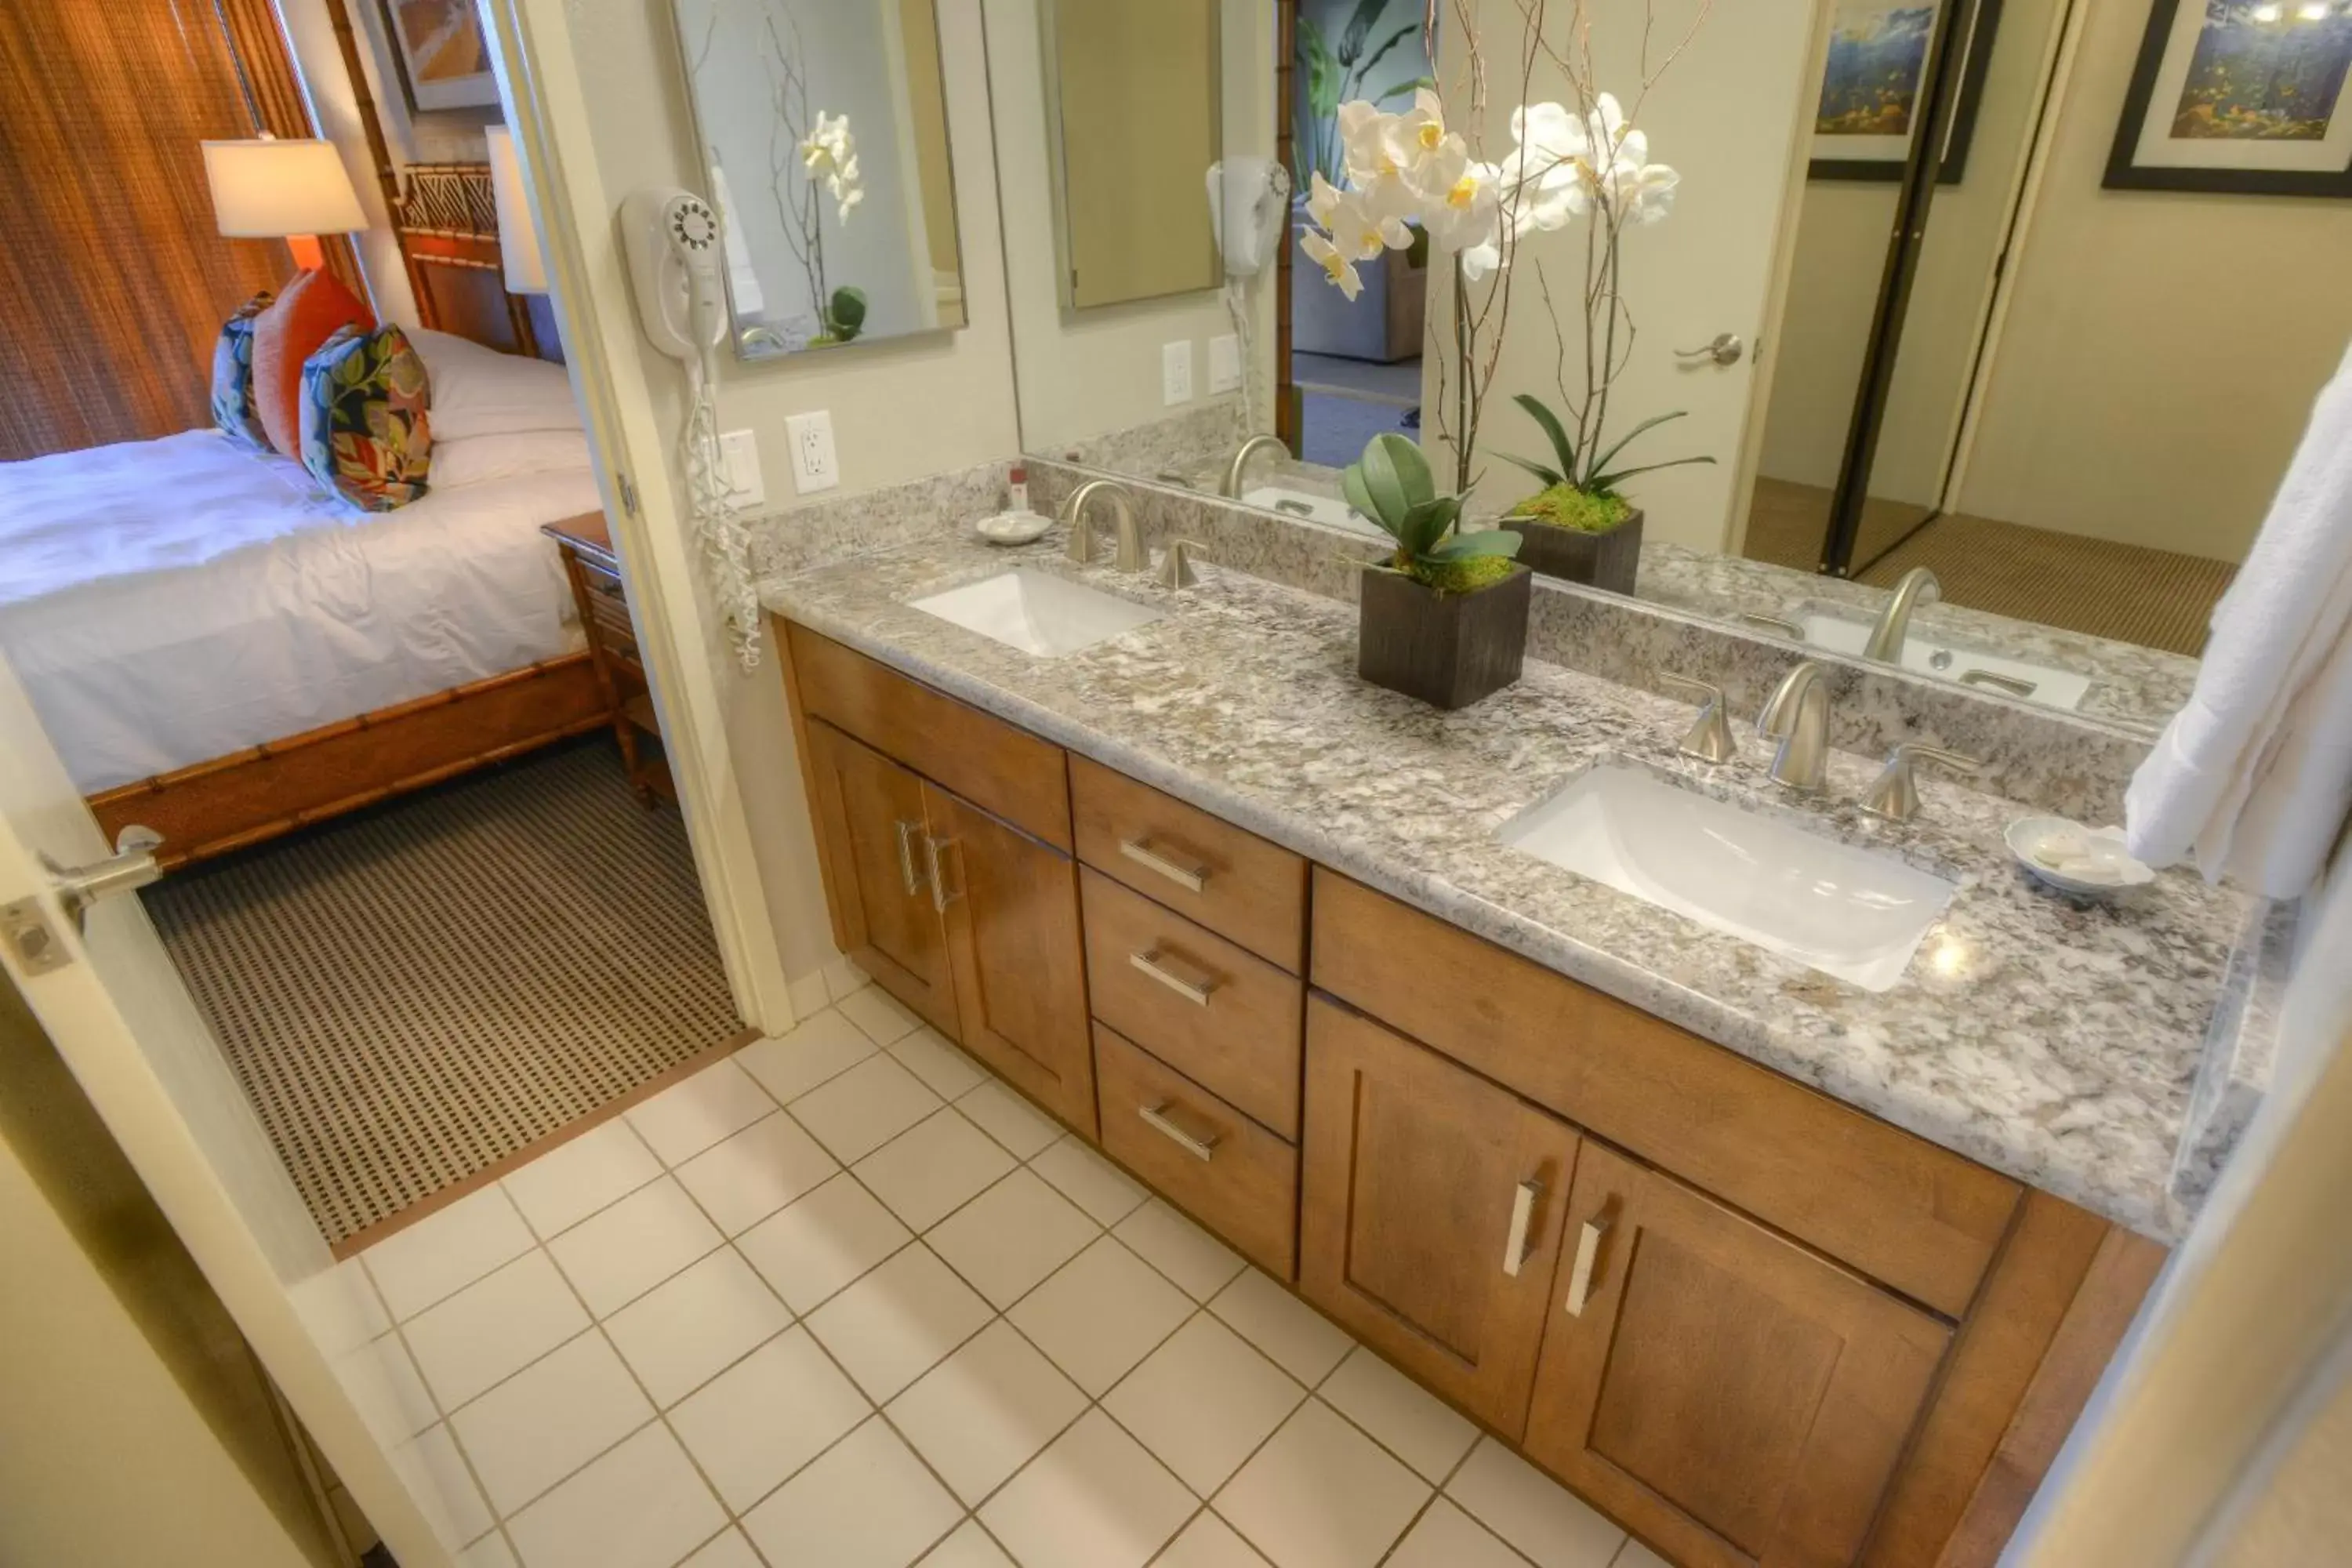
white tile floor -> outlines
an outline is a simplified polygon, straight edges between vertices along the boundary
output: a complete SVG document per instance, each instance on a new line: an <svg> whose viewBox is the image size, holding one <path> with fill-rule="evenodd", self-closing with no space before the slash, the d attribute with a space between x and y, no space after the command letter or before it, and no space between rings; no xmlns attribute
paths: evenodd
<svg viewBox="0 0 2352 1568"><path fill-rule="evenodd" d="M854 990L783 1038L761 1042L362 1255L393 1322L375 1361L400 1369L407 1472L426 1490L467 1568L1663 1568L1660 1561L1095 1154L876 989Z"/></svg>

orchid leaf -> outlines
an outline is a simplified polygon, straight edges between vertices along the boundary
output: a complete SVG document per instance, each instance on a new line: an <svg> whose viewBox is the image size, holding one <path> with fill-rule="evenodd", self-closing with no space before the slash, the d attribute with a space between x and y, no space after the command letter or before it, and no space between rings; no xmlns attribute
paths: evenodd
<svg viewBox="0 0 2352 1568"><path fill-rule="evenodd" d="M1635 467L1596 477L1582 487L1589 494L1604 495L1614 493L1616 486L1624 480L1640 474L1675 467L1700 464L1714 466L1716 458L1711 456L1694 456Z"/></svg>
<svg viewBox="0 0 2352 1568"><path fill-rule="evenodd" d="M1517 557L1524 542L1524 536L1515 531L1500 529L1492 529L1470 533L1459 533L1431 552L1431 558L1438 560L1456 560L1480 556Z"/></svg>
<svg viewBox="0 0 2352 1568"><path fill-rule="evenodd" d="M1548 489L1565 483L1565 477L1555 469L1537 462L1506 453L1496 452L1491 454L1525 470L1538 479Z"/></svg>
<svg viewBox="0 0 2352 1568"><path fill-rule="evenodd" d="M1595 471L1602 470L1634 439L1653 427L1685 416L1686 411L1675 411L1653 416L1637 424L1591 465Z"/></svg>
<svg viewBox="0 0 2352 1568"><path fill-rule="evenodd" d="M1449 496L1433 499L1414 504L1404 515L1402 527L1397 531L1401 544L1412 558L1428 558L1457 518L1461 504L1460 497Z"/></svg>
<svg viewBox="0 0 2352 1568"><path fill-rule="evenodd" d="M1398 470L1396 456L1383 437L1369 441L1356 467L1360 470L1364 488L1373 502L1372 514L1396 532L1411 505Z"/></svg>
<svg viewBox="0 0 2352 1568"><path fill-rule="evenodd" d="M1342 489L1351 506L1359 512L1393 535L1397 531L1381 513L1367 484L1360 463L1350 465L1343 470L1341 478Z"/></svg>
<svg viewBox="0 0 2352 1568"><path fill-rule="evenodd" d="M1513 398L1544 431L1552 447L1562 474L1572 475L1577 468L1577 451L1575 443L1555 414L1538 398L1530 394L1521 393Z"/></svg>

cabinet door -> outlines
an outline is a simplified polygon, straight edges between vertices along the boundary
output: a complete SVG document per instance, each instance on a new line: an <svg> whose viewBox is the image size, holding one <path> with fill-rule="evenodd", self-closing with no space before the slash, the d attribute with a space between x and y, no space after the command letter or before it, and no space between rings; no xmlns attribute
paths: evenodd
<svg viewBox="0 0 2352 1568"><path fill-rule="evenodd" d="M932 843L932 867L949 933L962 1046L1091 1139L1096 1133L1095 1082L1087 1000L1076 867L1074 858L928 783L923 794Z"/></svg>
<svg viewBox="0 0 2352 1568"><path fill-rule="evenodd" d="M818 720L807 722L816 823L825 840L828 889L838 928L848 942L849 955L884 987L943 1032L955 1033L958 1016L945 929L928 882L924 789L918 776Z"/></svg>
<svg viewBox="0 0 2352 1568"><path fill-rule="evenodd" d="M1687 1568L1846 1564L1856 1555L1952 1332L1945 1323L1687 1187L1588 1141L1574 1180L1566 1243L1524 1446L1531 1456Z"/></svg>
<svg viewBox="0 0 2352 1568"><path fill-rule="evenodd" d="M1302 1293L1381 1352L1506 1436L1516 1438L1523 1428L1580 1139L1571 1128L1448 1060L1317 995L1308 1004L1300 1279Z"/></svg>

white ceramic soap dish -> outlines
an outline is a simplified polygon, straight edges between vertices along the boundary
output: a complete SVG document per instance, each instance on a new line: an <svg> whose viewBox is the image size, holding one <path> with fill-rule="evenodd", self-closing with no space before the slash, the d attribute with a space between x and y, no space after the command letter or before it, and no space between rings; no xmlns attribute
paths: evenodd
<svg viewBox="0 0 2352 1568"><path fill-rule="evenodd" d="M1044 536L1053 525L1051 519L1028 510L1001 512L973 523L974 533L991 544L1009 546L1030 543Z"/></svg>
<svg viewBox="0 0 2352 1568"><path fill-rule="evenodd" d="M2122 829L2112 826L2093 829L2057 816L2028 816L2011 823L2004 835L2009 847L2028 873L2044 884L2077 897L2108 897L2153 882L2156 872L2126 851Z"/></svg>

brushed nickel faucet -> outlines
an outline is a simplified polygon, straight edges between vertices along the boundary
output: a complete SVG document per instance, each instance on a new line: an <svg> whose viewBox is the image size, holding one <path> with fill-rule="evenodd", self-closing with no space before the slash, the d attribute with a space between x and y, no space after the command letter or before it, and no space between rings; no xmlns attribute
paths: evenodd
<svg viewBox="0 0 2352 1568"><path fill-rule="evenodd" d="M1131 492L1122 484L1108 478L1087 480L1071 494L1063 510L1063 519L1068 523L1070 531L1066 554L1070 563L1082 565L1094 563L1099 552L1095 532L1086 515L1087 504L1098 492L1106 496L1114 508L1117 544L1113 565L1121 572L1139 573L1146 569L1146 559L1133 508Z"/></svg>
<svg viewBox="0 0 2352 1568"><path fill-rule="evenodd" d="M1737 758L1737 744L1726 719L1724 692L1717 685L1664 670L1657 672L1657 679L1668 688L1701 699L1701 705L1693 724L1677 747L1680 753L1712 763L1722 763Z"/></svg>
<svg viewBox="0 0 2352 1568"><path fill-rule="evenodd" d="M1827 752L1828 693L1823 665L1807 658L1792 668L1768 700L1756 722L1758 734L1780 742L1769 775L1776 783L1796 791L1819 791L1823 780Z"/></svg>
<svg viewBox="0 0 2352 1568"><path fill-rule="evenodd" d="M1903 742L1893 749L1881 773L1864 792L1860 802L1863 810L1894 822L1906 822L1917 816L1921 805L1913 773L1914 761L1931 762L1965 774L1975 774L1983 764L1977 757L1921 742Z"/></svg>
<svg viewBox="0 0 2352 1568"><path fill-rule="evenodd" d="M1907 637L1908 622L1916 606L1940 601L1940 583L1934 571L1919 565L1903 574L1874 625L1861 656L1866 659L1899 665Z"/></svg>
<svg viewBox="0 0 2352 1568"><path fill-rule="evenodd" d="M1252 437L1242 444L1228 466L1220 493L1226 499L1240 500L1244 473L1249 460L1262 447L1272 447L1287 457L1289 453L1287 446L1276 437L1269 434L1262 434Z"/></svg>

